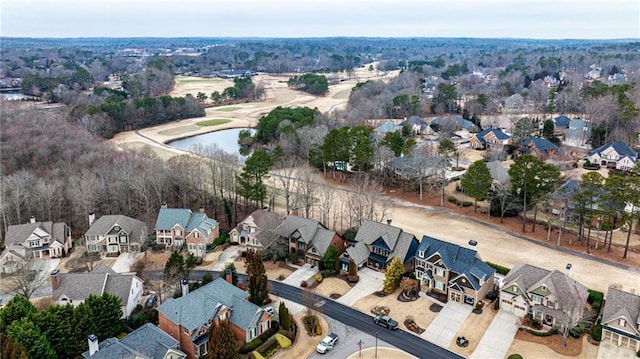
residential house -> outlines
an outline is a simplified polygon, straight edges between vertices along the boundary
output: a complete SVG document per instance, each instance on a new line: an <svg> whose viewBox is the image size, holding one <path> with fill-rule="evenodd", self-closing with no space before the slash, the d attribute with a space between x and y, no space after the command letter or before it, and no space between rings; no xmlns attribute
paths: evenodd
<svg viewBox="0 0 640 359"><path fill-rule="evenodd" d="M0 256L1 271L7 273L15 271L19 265L24 264L28 258L46 259L63 257L72 250L72 243L70 227L64 223L42 222L36 222L35 217L31 216L30 223L9 226L6 233L4 243L6 247Z"/></svg>
<svg viewBox="0 0 640 359"><path fill-rule="evenodd" d="M525 100L523 96L519 94L514 94L504 100L504 111L508 113L521 113L525 112Z"/></svg>
<svg viewBox="0 0 640 359"><path fill-rule="evenodd" d="M282 221L282 218L279 214L261 209L257 209L242 221L234 228L229 233L230 243L257 249L261 249L267 247L277 237L273 231Z"/></svg>
<svg viewBox="0 0 640 359"><path fill-rule="evenodd" d="M518 154L531 154L535 156L542 161L551 158L555 156L560 152L559 148L547 139L534 137L530 137L523 140L518 150Z"/></svg>
<svg viewBox="0 0 640 359"><path fill-rule="evenodd" d="M336 247L339 253L344 252L344 241L336 232L331 231L315 220L304 218L291 214L286 217L274 231L279 236L288 240L289 253L297 253L300 259L303 259L306 264L317 265L324 256L328 248L332 245Z"/></svg>
<svg viewBox="0 0 640 359"><path fill-rule="evenodd" d="M494 279L495 269L483 262L476 250L477 241L470 241L468 248L427 236L423 236L415 257L415 272L416 278L420 283L423 291L445 295L451 301L473 305L484 298L488 292L494 288Z"/></svg>
<svg viewBox="0 0 640 359"><path fill-rule="evenodd" d="M556 133L557 132L564 133L569 126L571 119L565 115L561 115L559 116L554 118L553 121ZM544 122L545 121L540 122L543 124Z"/></svg>
<svg viewBox="0 0 640 359"><path fill-rule="evenodd" d="M195 359L205 355L208 351L209 329L221 320L228 320L232 331L238 340L249 342L271 328L271 317L268 312L247 300L249 294L228 282L223 278L219 278L192 292L188 292L188 284L183 282L183 296L176 299L169 299L157 307L159 315L159 328L180 342L180 347L187 355L188 359Z"/></svg>
<svg viewBox="0 0 640 359"><path fill-rule="evenodd" d="M432 124L437 126L439 129L439 131L445 130L453 132L460 130L465 130L471 133L478 132L479 128L472 122L463 118L462 116L449 116L441 118L439 117L432 120Z"/></svg>
<svg viewBox="0 0 640 359"><path fill-rule="evenodd" d="M359 228L353 243L345 249L345 254L340 258L342 270L347 271L350 260L353 260L357 268L364 266L377 270L384 271L390 263L393 258L399 257L404 265L406 271L413 271L413 258L419 243L414 235L406 232L399 228L391 226L391 220L387 220L387 224L366 220Z"/></svg>
<svg viewBox="0 0 640 359"><path fill-rule="evenodd" d="M116 254L128 252L139 252L143 244L147 238L148 227L144 222L122 215L104 215L95 221L95 214L91 213L89 216L90 229L84 235L87 251L91 253L96 252L102 254Z"/></svg>
<svg viewBox="0 0 640 359"><path fill-rule="evenodd" d="M411 116L404 121L399 124L400 127L404 127L407 124L410 128L412 133L416 135L424 135L433 133L433 131L427 122L421 118L417 116Z"/></svg>
<svg viewBox="0 0 640 359"><path fill-rule="evenodd" d="M603 341L611 341L620 346L628 348L632 348L634 352L640 352L640 296L637 294L625 292L609 286L601 320Z"/></svg>
<svg viewBox="0 0 640 359"><path fill-rule="evenodd" d="M571 265L567 265L567 272L563 273L557 270L552 271L527 264L519 264L512 268L504 279L502 288L500 292L500 308L521 317L531 313L533 319L539 320L545 326L561 326L570 318L575 323L586 314L586 303L588 296L588 288L570 277L569 272Z"/></svg>
<svg viewBox="0 0 640 359"><path fill-rule="evenodd" d="M383 138L387 133L391 133L396 132L401 128L399 126L392 122L385 122L385 123L377 127L373 130L375 136Z"/></svg>
<svg viewBox="0 0 640 359"><path fill-rule="evenodd" d="M474 149L487 149L492 150L503 151L505 146L511 143L511 136L507 135L500 129L487 129L473 135L470 141L470 147Z"/></svg>
<svg viewBox="0 0 640 359"><path fill-rule="evenodd" d="M568 179L555 191L551 195L551 213L567 220L573 219L577 205L574 199L576 194L578 194L581 190L581 181L574 179Z"/></svg>
<svg viewBox="0 0 640 359"><path fill-rule="evenodd" d="M86 298L93 294L99 296L106 292L119 297L122 299L122 306L123 318L130 316L135 307L139 304L142 297L143 289L143 281L133 273L117 273L105 264L101 262L91 273L61 273L55 269L51 274L51 279L53 291L52 298L54 303L62 305L70 304L77 306L86 300Z"/></svg>
<svg viewBox="0 0 640 359"><path fill-rule="evenodd" d="M635 165L639 157L639 154L624 142L610 142L595 149L588 153L587 158L591 163L599 164L608 168L613 168L624 171L631 171Z"/></svg>
<svg viewBox="0 0 640 359"><path fill-rule="evenodd" d="M163 203L163 208L160 209L155 226L156 240L158 244L164 245L167 249L171 248L175 250L181 249L185 245L190 253L199 258L203 258L206 253L206 248L207 244L211 244L219 235L219 225L216 220L208 218L202 207L197 214L188 209L167 208L165 203Z"/></svg>
<svg viewBox="0 0 640 359"><path fill-rule="evenodd" d="M89 350L83 353L82 357L86 359L180 359L186 358L186 354L180 350L178 341L163 331L158 327L150 323L147 323L128 334L121 339L115 338L108 338L99 343L97 337L93 334L88 336L88 344Z"/></svg>
<svg viewBox="0 0 640 359"><path fill-rule="evenodd" d="M438 159L421 156L410 155L408 156L396 157L388 162L388 169L393 172L394 176L397 178L407 180L413 177L419 176L421 171L423 178L429 177L434 174L437 168Z"/></svg>
<svg viewBox="0 0 640 359"><path fill-rule="evenodd" d="M564 143L569 146L580 147L586 146L591 136L591 132L592 128L591 122L581 119L574 119L569 122L568 128L565 132L565 136Z"/></svg>
<svg viewBox="0 0 640 359"><path fill-rule="evenodd" d="M502 161L491 161L486 163L489 170L492 178L492 183L490 188L495 189L502 187L510 181L510 177L508 173L508 169L502 165Z"/></svg>

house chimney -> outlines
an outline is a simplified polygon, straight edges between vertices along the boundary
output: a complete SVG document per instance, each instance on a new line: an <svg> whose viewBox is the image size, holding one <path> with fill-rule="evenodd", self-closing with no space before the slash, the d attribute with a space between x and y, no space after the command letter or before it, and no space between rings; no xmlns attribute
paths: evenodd
<svg viewBox="0 0 640 359"><path fill-rule="evenodd" d="M90 211L88 215L89 227L91 227L95 220L95 213L94 211Z"/></svg>
<svg viewBox="0 0 640 359"><path fill-rule="evenodd" d="M290 214L295 216L299 216L299 210L298 206L295 206L291 208L291 210Z"/></svg>
<svg viewBox="0 0 640 359"><path fill-rule="evenodd" d="M202 204L199 208L199 212L201 213L205 213L205 208Z"/></svg>
<svg viewBox="0 0 640 359"><path fill-rule="evenodd" d="M165 209L168 208L168 205L166 201L162 201L161 204L161 208Z"/></svg>
<svg viewBox="0 0 640 359"><path fill-rule="evenodd" d="M391 225L392 221L391 219L387 219L386 223L387 221L387 225Z"/></svg>
<svg viewBox="0 0 640 359"><path fill-rule="evenodd" d="M570 271L572 267L572 264L570 263L569 262L566 266L566 275L569 276L570 276Z"/></svg>
<svg viewBox="0 0 640 359"><path fill-rule="evenodd" d="M225 279L228 283L233 284L233 275L231 270L229 269L228 268L225 272Z"/></svg>
<svg viewBox="0 0 640 359"><path fill-rule="evenodd" d="M89 355L90 356L94 355L95 353L99 351L99 345L97 336L93 334L91 334L86 338L88 339Z"/></svg>
<svg viewBox="0 0 640 359"><path fill-rule="evenodd" d="M470 240L468 243L469 249L476 251L477 249L477 241L475 240Z"/></svg>
<svg viewBox="0 0 640 359"><path fill-rule="evenodd" d="M57 269L51 272L51 278L52 288L54 291L58 289L60 282L60 271Z"/></svg>
<svg viewBox="0 0 640 359"><path fill-rule="evenodd" d="M188 281L185 279L184 278L181 282L182 294L183 297L187 295L189 292L189 288Z"/></svg>
<svg viewBox="0 0 640 359"><path fill-rule="evenodd" d="M35 216L31 215L30 218L30 223L36 223L36 221Z"/></svg>

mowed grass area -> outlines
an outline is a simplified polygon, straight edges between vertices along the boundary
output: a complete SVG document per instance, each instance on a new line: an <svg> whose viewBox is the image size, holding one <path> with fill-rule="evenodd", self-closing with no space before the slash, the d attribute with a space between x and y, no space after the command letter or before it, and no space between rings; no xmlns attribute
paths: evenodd
<svg viewBox="0 0 640 359"><path fill-rule="evenodd" d="M215 78L202 78L186 77L182 77L176 76L175 78L176 82L183 84L190 83L196 83L200 82L209 83L219 83L224 81L223 79Z"/></svg>
<svg viewBox="0 0 640 359"><path fill-rule="evenodd" d="M211 119L213 120L207 120L198 122L195 124L202 127L209 126L215 126L220 125L231 122L233 120L229 119Z"/></svg>
<svg viewBox="0 0 640 359"><path fill-rule="evenodd" d="M236 107L230 106L232 107L226 107L216 108L215 111L230 112L235 111L240 109L240 107Z"/></svg>

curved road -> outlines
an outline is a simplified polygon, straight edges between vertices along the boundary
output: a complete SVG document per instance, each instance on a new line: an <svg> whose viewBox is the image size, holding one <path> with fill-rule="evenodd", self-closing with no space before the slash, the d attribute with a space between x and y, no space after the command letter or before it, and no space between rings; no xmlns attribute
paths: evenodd
<svg viewBox="0 0 640 359"><path fill-rule="evenodd" d="M463 358L462 356L427 341L417 336L400 329L396 330L388 330L375 324L371 316L322 296L313 293L314 302L316 303L316 310L343 323L354 327L370 335L375 336L376 332L379 339L404 351L419 358L423 358L438 359L442 358L453 359ZM305 304L303 297L303 290L297 287L291 286L277 281L269 280L272 294L300 304ZM213 273L214 278L219 277L219 272L203 270L191 270L190 279L197 280L201 279L205 272ZM239 279L245 278L247 275L238 274Z"/></svg>

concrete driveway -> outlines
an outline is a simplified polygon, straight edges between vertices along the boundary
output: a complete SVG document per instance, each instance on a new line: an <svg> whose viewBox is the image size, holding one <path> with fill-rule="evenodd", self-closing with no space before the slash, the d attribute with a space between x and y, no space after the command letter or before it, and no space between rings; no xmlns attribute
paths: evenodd
<svg viewBox="0 0 640 359"><path fill-rule="evenodd" d="M313 276L319 271L317 266L312 267L310 264L305 264L286 277L282 282L286 284L294 286L299 287L302 281L306 281Z"/></svg>
<svg viewBox="0 0 640 359"><path fill-rule="evenodd" d="M598 347L597 359L628 359L637 358L637 355L633 349L619 346L615 343L606 339L605 341L602 341Z"/></svg>
<svg viewBox="0 0 640 359"><path fill-rule="evenodd" d="M117 273L121 273L132 272L131 267L141 253L132 253L126 252L120 254L117 258L115 263L113 264L112 269Z"/></svg>
<svg viewBox="0 0 640 359"><path fill-rule="evenodd" d="M236 258L240 255L240 246L230 246L222 252L217 261L213 266L212 270L218 271L222 271L227 263L234 262Z"/></svg>
<svg viewBox="0 0 640 359"><path fill-rule="evenodd" d="M450 302L446 304L426 330L421 336L427 340L441 347L447 348L458 331L469 315L473 311L473 306L454 302Z"/></svg>
<svg viewBox="0 0 640 359"><path fill-rule="evenodd" d="M470 358L475 359L501 359L505 357L517 331L520 321L518 317L501 309L496 315L484 334Z"/></svg>
<svg viewBox="0 0 640 359"><path fill-rule="evenodd" d="M338 302L351 307L357 300L382 289L384 278L384 273L379 272L365 267L358 270L359 279L358 283L344 295L337 299Z"/></svg>

